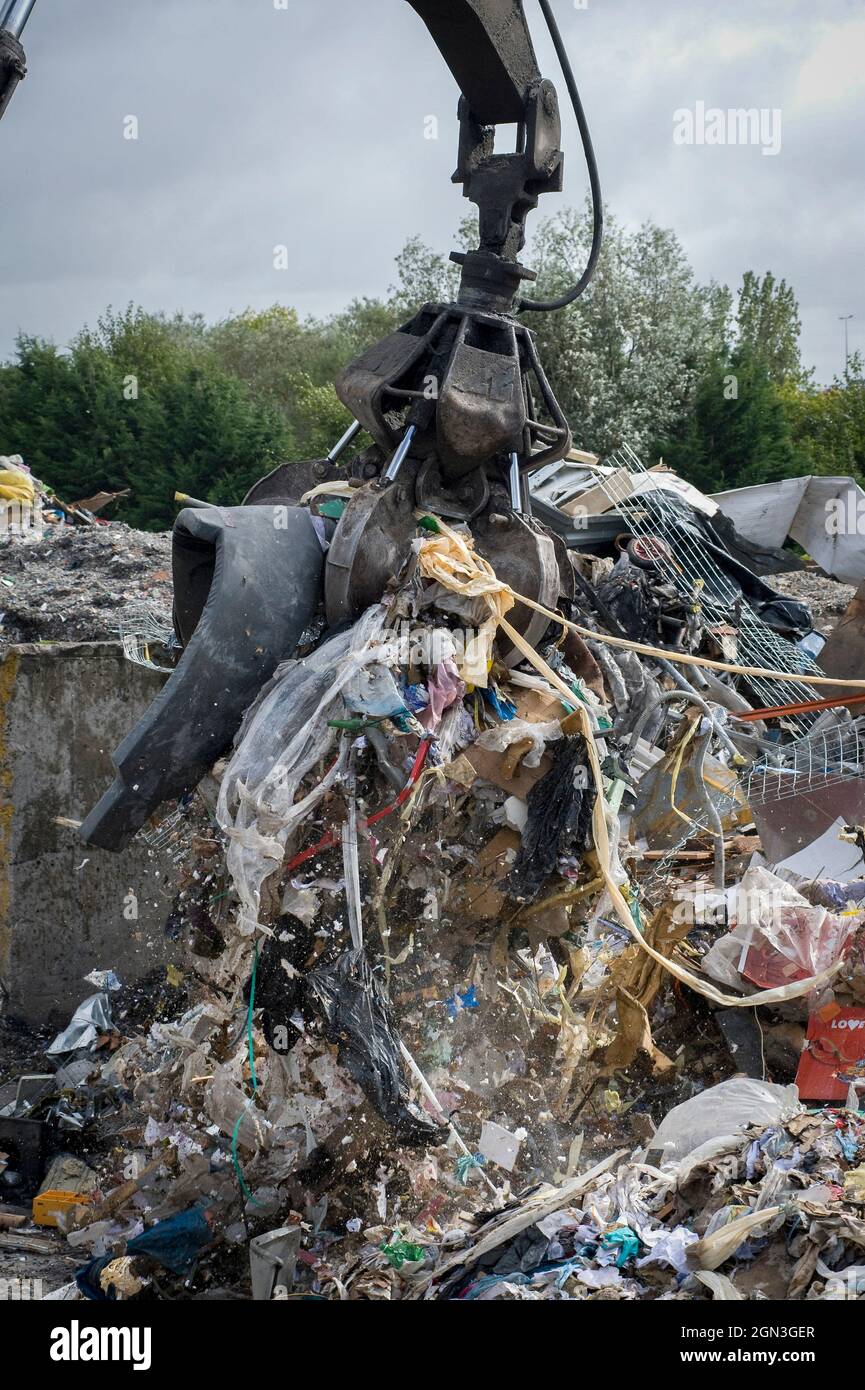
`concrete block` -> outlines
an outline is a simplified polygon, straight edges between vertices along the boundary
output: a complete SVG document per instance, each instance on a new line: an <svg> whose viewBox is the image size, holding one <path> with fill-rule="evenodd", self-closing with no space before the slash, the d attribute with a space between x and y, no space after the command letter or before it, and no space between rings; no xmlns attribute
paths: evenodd
<svg viewBox="0 0 865 1390"><path fill-rule="evenodd" d="M56 825L57 816L81 821L113 779L111 755L160 690L164 677L128 662L116 642L13 645L0 654L0 1007L8 1016L30 1023L64 1024L76 1004L92 990L82 978L94 969L114 969L124 982L135 982L166 964L173 954L163 935L173 895L171 866L166 855L152 852L139 838L120 856L82 846L74 829Z"/></svg>

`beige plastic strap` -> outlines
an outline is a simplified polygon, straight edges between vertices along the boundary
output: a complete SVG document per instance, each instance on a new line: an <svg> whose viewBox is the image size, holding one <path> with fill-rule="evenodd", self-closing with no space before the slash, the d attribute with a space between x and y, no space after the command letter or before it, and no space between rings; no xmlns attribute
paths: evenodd
<svg viewBox="0 0 865 1390"><path fill-rule="evenodd" d="M662 658L672 663L691 666L743 676L795 682L805 685L865 689L865 679L841 679L804 673L790 673L774 671L767 668L746 667L667 650L597 632L568 621L560 614L552 611L504 586L516 601L536 610L565 628L587 639L628 650L651 657Z"/></svg>

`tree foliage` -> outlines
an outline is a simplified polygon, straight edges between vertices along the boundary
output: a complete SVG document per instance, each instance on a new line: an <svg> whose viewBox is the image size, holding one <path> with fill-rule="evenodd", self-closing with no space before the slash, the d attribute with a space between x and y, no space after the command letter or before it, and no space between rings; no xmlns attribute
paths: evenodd
<svg viewBox="0 0 865 1390"><path fill-rule="evenodd" d="M134 308L105 314L92 329L83 329L65 351L35 337L19 337L14 360L0 368L0 453L22 453L34 471L69 502L102 490L132 489L121 515L135 526L161 528L172 524L175 490L228 504L239 502L251 484L283 460L323 457L350 421L334 390L334 379L353 357L409 319L424 302L449 302L457 293L459 270L449 259L413 237L397 258L395 283L384 298L358 299L327 319L301 318L293 308L276 305L209 325L199 316L165 316ZM816 387L800 362L800 314L793 289L770 274L746 273L737 298L722 284L699 285L675 232L649 223L633 231L608 216L606 241L594 282L583 298L560 313L524 315L579 446L605 456L626 442L650 462L661 457L707 491L808 472L865 475L865 387L859 358L827 391ZM524 259L538 270L537 297L555 297L580 277L588 255L592 221L586 208L564 211L543 223ZM470 216L458 229L455 243L464 249L476 243L476 220Z"/></svg>
<svg viewBox="0 0 865 1390"><path fill-rule="evenodd" d="M771 380L779 384L789 382L804 384L799 345L801 326L797 299L791 287L782 279L779 283L769 271L761 278L749 270L745 275L739 294L737 321L738 345L764 364Z"/></svg>
<svg viewBox="0 0 865 1390"><path fill-rule="evenodd" d="M700 380L692 410L686 416L678 432L661 450L666 463L705 491L719 491L798 475L808 471L806 458L795 441L785 403L773 383L764 360L747 347L737 347L730 356L720 355L710 362Z"/></svg>
<svg viewBox="0 0 865 1390"><path fill-rule="evenodd" d="M537 335L542 360L580 446L604 456L626 442L639 453L647 451L654 440L663 437L691 410L698 381L713 356L723 348L731 310L730 292L718 285L699 286L675 233L649 223L632 233L608 215L606 236L595 279L583 297L562 312L525 316ZM534 263L539 269L539 295L545 298L558 296L579 278L586 263L591 241L591 218L588 210L565 212L543 224L534 247Z"/></svg>
<svg viewBox="0 0 865 1390"><path fill-rule="evenodd" d="M0 371L0 452L21 452L32 469L69 502L103 489L131 488L132 495L124 509L124 518L135 525L160 528L171 525L176 511L173 499L176 489L211 500L238 502L251 484L284 457L289 437L283 420L269 403L257 401L244 382L221 367L208 344L204 325L197 320L165 320L131 308L121 314L107 313L93 330L83 330L66 353L36 339L19 338L16 363Z"/></svg>

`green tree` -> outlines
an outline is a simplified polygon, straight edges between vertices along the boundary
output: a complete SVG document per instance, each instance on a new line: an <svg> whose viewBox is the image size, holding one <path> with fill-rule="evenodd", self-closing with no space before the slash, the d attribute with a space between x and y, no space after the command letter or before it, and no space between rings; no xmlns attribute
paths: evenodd
<svg viewBox="0 0 865 1390"><path fill-rule="evenodd" d="M560 312L526 314L526 322L536 334L542 360L579 446L605 456L626 442L639 453L649 453L654 439L667 437L690 409L701 374L713 353L721 350L729 330L731 303L729 291L720 286L699 287L682 247L673 232L648 223L633 233L608 215L605 241L594 282L580 300ZM591 238L591 218L588 208L581 211L566 210L543 224L528 259L538 270L538 295L554 298L578 279L587 260Z"/></svg>
<svg viewBox="0 0 865 1390"><path fill-rule="evenodd" d="M94 330L83 330L66 354L32 337L18 339L16 361L0 370L0 453L21 452L34 472L65 500L73 501L102 489L133 489L122 511L123 519L141 527L162 528L170 526L177 511L173 500L175 489L226 503L238 501L248 486L283 459L290 439L281 417L265 402L257 403L244 383L222 369L208 343L200 320L168 320L131 308L121 314L107 313Z"/></svg>
<svg viewBox="0 0 865 1390"><path fill-rule="evenodd" d="M854 354L845 378L836 378L832 385L825 389L785 382L779 390L794 440L807 461L807 471L816 475L854 476L862 483L865 478L865 383L862 379L862 361Z"/></svg>
<svg viewBox="0 0 865 1390"><path fill-rule="evenodd" d="M763 358L747 348L737 348L730 356L720 354L713 359L700 379L693 408L675 435L664 443L660 451L670 467L708 493L800 475L808 471L808 459L795 443L784 402Z"/></svg>
<svg viewBox="0 0 865 1390"><path fill-rule="evenodd" d="M785 280L777 281L770 271L761 278L751 271L745 274L739 294L737 318L737 333L738 345L763 361L771 379L778 383L789 381L804 382L799 343L801 327L797 297Z"/></svg>

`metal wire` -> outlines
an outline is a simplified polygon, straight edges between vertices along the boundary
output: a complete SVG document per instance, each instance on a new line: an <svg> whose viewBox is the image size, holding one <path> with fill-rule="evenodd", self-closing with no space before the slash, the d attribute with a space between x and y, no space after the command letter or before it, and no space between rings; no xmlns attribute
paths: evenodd
<svg viewBox="0 0 865 1390"><path fill-rule="evenodd" d="M153 670L168 674L173 672L174 666L157 663L151 649L160 647L167 651L175 650L177 642L173 628L164 615L148 606L128 610L124 616L119 631L125 657L132 663Z"/></svg>
<svg viewBox="0 0 865 1390"><path fill-rule="evenodd" d="M145 826L139 833L139 839L143 841L151 851L162 854L168 854L172 862L176 865L182 862L188 855L191 849L193 833L188 817L179 809L175 809L156 825Z"/></svg>

